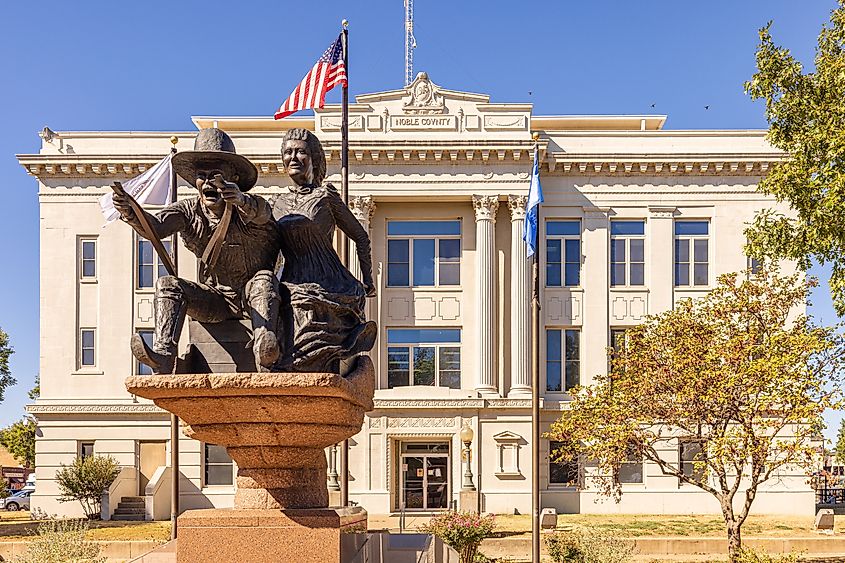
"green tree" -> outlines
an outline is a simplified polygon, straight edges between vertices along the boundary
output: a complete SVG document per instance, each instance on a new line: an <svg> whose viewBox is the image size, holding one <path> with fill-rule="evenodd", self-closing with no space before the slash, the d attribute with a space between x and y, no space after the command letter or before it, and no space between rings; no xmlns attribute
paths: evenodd
<svg viewBox="0 0 845 563"><path fill-rule="evenodd" d="M26 467L33 468L35 465L35 441L37 429L37 425L34 419L27 416L6 428L0 430L0 445L6 448L13 457L19 462Z"/></svg>
<svg viewBox="0 0 845 563"><path fill-rule="evenodd" d="M37 400L40 396L40 374L36 374L35 379L35 386L27 394L29 399L33 400Z"/></svg>
<svg viewBox="0 0 845 563"><path fill-rule="evenodd" d="M55 479L62 495L58 500L62 502L79 501L88 519L99 519L101 510L101 498L103 493L111 484L120 472L120 467L115 459L110 456L93 455L83 458L78 456L70 466L62 465L61 469L57 471Z"/></svg>
<svg viewBox="0 0 845 563"><path fill-rule="evenodd" d="M15 384L17 380L11 374L9 363L10 357L15 351L9 344L9 338L6 332L0 329L0 402L4 401L4 395L5 389Z"/></svg>
<svg viewBox="0 0 845 563"><path fill-rule="evenodd" d="M823 27L818 39L813 72L805 72L787 49L775 45L770 32L771 23L760 31L760 43L756 52L757 71L744 88L751 98L765 100L766 116L770 126L767 138L770 143L786 153L786 158L774 165L759 185L759 190L789 204L795 212L789 216L770 210L760 212L746 233L749 240L748 253L758 258L770 257L794 259L806 270L814 260L832 266L830 286L837 315L845 316L845 223L841 220L845 214L845 75L845 0L840 0L840 6L831 13L830 25Z"/></svg>
<svg viewBox="0 0 845 563"><path fill-rule="evenodd" d="M845 419L841 420L836 443L834 447L834 459L838 465L845 465Z"/></svg>
<svg viewBox="0 0 845 563"><path fill-rule="evenodd" d="M803 305L815 280L799 281L799 276L780 277L775 269L765 268L758 274L729 274L720 276L718 286L703 298L680 301L673 310L647 318L643 324L628 330L626 345L611 353L611 375L595 377L594 384L576 389L565 413L551 427L548 437L563 444L554 455L560 461L570 461L582 456L597 463L597 470L586 479L603 494L619 498L622 492L617 476L622 463L634 457L657 465L663 474L708 492L718 501L725 522L731 561L739 561L741 550L741 530L761 484L798 469L809 473L815 468L824 410L842 405L838 375L845 362L843 339L836 328L815 326L808 317L794 313ZM662 452L683 440L698 442L701 452L685 464Z"/></svg>

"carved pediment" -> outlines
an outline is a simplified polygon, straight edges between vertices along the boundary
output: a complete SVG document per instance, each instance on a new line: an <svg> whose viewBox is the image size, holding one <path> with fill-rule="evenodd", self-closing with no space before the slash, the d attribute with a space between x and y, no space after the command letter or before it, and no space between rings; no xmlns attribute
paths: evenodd
<svg viewBox="0 0 845 563"><path fill-rule="evenodd" d="M407 114L444 114L446 110L444 98L439 92L440 88L430 81L426 72L420 72L415 79L405 90L409 98L403 105L403 111Z"/></svg>
<svg viewBox="0 0 845 563"><path fill-rule="evenodd" d="M493 436L494 440L499 443L517 443L523 441L523 438L519 435L509 431L503 431Z"/></svg>

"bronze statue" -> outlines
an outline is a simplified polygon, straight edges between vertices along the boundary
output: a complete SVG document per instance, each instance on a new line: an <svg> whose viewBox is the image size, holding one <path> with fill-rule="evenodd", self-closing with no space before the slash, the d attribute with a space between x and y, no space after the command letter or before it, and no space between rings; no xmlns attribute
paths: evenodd
<svg viewBox="0 0 845 563"><path fill-rule="evenodd" d="M364 313L365 297L375 295L368 235L331 184L322 185L326 172L325 154L317 137L306 129L292 129L287 132L282 143L282 156L284 167L294 184L289 191L276 199L272 213L278 227L282 260L281 279L282 308L280 336L284 337L282 357L278 366L279 371L299 371L338 372L340 361L370 350L376 341L377 327L373 321L366 321ZM334 227L340 228L356 245L363 281L356 280L341 262L333 247Z"/></svg>
<svg viewBox="0 0 845 563"><path fill-rule="evenodd" d="M167 206L154 216L144 212L150 224L160 239L179 232L186 247L201 259L200 284L173 275L158 278L155 293L155 335L152 347L147 346L138 333L132 336L131 349L136 358L151 367L155 373L173 373L178 341L186 315L201 322L215 323L230 319L251 318L253 329L252 347L258 369L268 370L279 358L280 350L277 338L279 302L278 283L273 272L278 252L278 233L269 203L262 197L245 193L257 182L257 169L248 159L235 153L234 143L223 130L211 128L200 130L196 137L194 151L177 152L172 161L175 170L184 180L197 187L198 195ZM116 193L112 201L124 220L143 236L141 223L124 195Z"/></svg>

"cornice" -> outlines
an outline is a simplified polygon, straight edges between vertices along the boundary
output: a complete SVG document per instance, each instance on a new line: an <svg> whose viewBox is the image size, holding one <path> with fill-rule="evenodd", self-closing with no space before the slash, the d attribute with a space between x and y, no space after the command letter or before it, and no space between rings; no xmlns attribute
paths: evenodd
<svg viewBox="0 0 845 563"><path fill-rule="evenodd" d="M627 154L548 152L548 139L540 139L541 176L702 176L761 176L766 174L772 165L784 159L782 153L773 152L755 153L697 153ZM529 139L445 140L418 140L376 140L352 142L348 152L351 162L360 165L425 165L458 164L471 167L493 164L504 164L530 170L533 154L533 141ZM132 177L144 172L160 160L161 154L68 155L64 154L18 154L17 159L30 175L40 178L77 177ZM279 154L246 154L264 176L283 175ZM335 167L340 161L341 145L339 139L328 139L323 142L327 163Z"/></svg>
<svg viewBox="0 0 845 563"><path fill-rule="evenodd" d="M95 414L99 415L104 414L164 414L167 412L153 404L131 403L133 404L36 404L31 404L26 406L26 411L30 414L36 415L43 414Z"/></svg>

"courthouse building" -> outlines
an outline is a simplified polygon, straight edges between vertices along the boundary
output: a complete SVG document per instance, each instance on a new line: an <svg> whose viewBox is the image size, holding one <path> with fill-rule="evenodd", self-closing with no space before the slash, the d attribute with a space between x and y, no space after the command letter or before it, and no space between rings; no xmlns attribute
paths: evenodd
<svg viewBox="0 0 845 563"><path fill-rule="evenodd" d="M368 300L368 314L381 328L372 356L377 372L375 407L350 443L350 498L372 513L431 512L458 504L464 472L460 431L465 424L473 430L470 465L481 511L497 513L531 512L529 270L522 235L535 132L539 134L540 173L545 196L540 220L542 428L564 413L569 389L607 371L606 348L628 328L684 299L699 297L713 287L719 274L747 268L743 229L758 210L776 204L754 188L780 154L765 142L763 130L665 130L663 115L533 115L531 104L491 102L489 96L440 88L421 73L408 88L358 96L350 106L350 208L371 235L378 297ZM147 370L135 362L128 345L132 332L153 330L153 285L164 270L147 242L121 223L104 226L97 200L114 180L126 180L149 168L169 151L171 135L177 134L179 150L191 150L195 132L45 132L40 153L17 156L21 164L37 181L40 205L41 395L27 410L38 419L37 488L32 504L50 513L75 514L76 503L59 504L54 472L77 456L108 453L124 467L104 510L111 517L123 497L145 496L147 518L169 515L169 414L125 391L124 377ZM633 458L619 473L624 493L619 503L598 497L584 465L549 462L549 441L542 441L541 503L562 512L720 513L713 497L660 472L657 466ZM281 166L280 143L287 128L313 129L326 148L330 182L340 185L340 107L328 106L311 117L194 117L196 128L219 127L230 133L239 151L257 164L260 178L253 192L271 199L290 183ZM182 508L232 506L234 466L222 448L181 437L180 446ZM756 512L813 514L813 495L804 475L783 473L757 496ZM696 455L696 442L667 442L664 456L682 463ZM177 254L182 275L195 278L196 258L183 248ZM178 197L193 196L195 189L180 182ZM330 474L339 457L330 452Z"/></svg>

